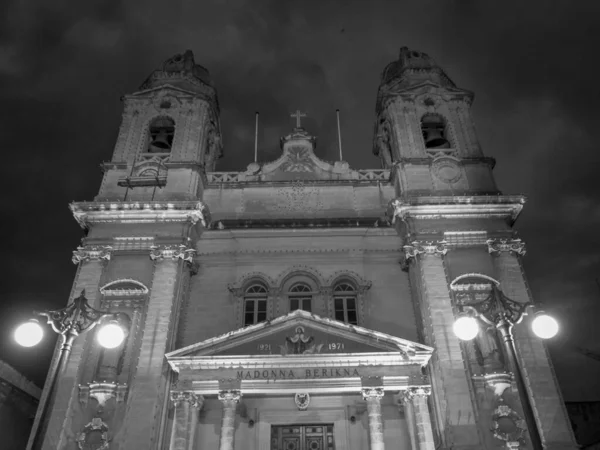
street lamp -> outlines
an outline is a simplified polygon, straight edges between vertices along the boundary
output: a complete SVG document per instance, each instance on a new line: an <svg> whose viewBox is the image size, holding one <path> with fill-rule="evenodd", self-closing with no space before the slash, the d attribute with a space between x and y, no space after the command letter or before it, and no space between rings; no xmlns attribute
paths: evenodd
<svg viewBox="0 0 600 450"><path fill-rule="evenodd" d="M36 314L47 318L47 322L55 332L61 335L62 339L58 362L52 366L48 378L46 395L41 397L39 408L39 418L32 431L32 446L27 448L37 448L44 433L44 429L47 424L48 409L54 393L57 376L63 372L66 366L75 338L79 335L89 331L105 319L109 319L108 323L102 325L97 336L100 345L106 348L116 348L123 342L125 335L123 329L119 324L118 315L94 309L89 304L85 296L85 290L82 290L80 296L74 299L72 303L61 309L42 312L36 312ZM22 346L31 347L39 343L43 336L43 330L36 318L16 328L14 336L16 341Z"/></svg>
<svg viewBox="0 0 600 450"><path fill-rule="evenodd" d="M512 327L521 321L529 304L517 302L506 297L495 284L492 284L492 290L490 295L482 299L468 296L456 302L460 313L454 325L454 333L462 340L472 340L478 333L477 317L495 327L500 333L510 368L514 375L533 449L538 450L543 450L541 438L535 419L530 399L525 386L521 369L518 360L512 332ZM532 324L532 330L538 337L546 339L555 336L558 331L558 324L555 319L542 312L538 312Z"/></svg>

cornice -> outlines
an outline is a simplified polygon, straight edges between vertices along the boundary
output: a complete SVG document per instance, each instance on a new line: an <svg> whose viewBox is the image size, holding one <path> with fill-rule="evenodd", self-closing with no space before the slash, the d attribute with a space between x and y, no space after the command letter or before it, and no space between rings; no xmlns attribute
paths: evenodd
<svg viewBox="0 0 600 450"><path fill-rule="evenodd" d="M489 166L493 169L495 167L496 161L493 157L463 157L457 158L453 155L449 155L445 157L452 157L459 163L465 165L485 164ZM430 166L434 162L436 158L430 157L415 157L411 158L398 158L395 164L403 166L404 165L425 165Z"/></svg>
<svg viewBox="0 0 600 450"><path fill-rule="evenodd" d="M272 218L250 219L227 219L215 220L212 224L211 228L217 230L246 229L297 228L321 229L326 228L387 228L391 225L387 220L383 220L379 217L372 216L372 217L332 218Z"/></svg>
<svg viewBox="0 0 600 450"><path fill-rule="evenodd" d="M100 201L96 202L74 202L69 205L74 217L83 228L99 223L144 223L167 222L189 222L193 224L199 222L206 227L210 222L210 214L208 208L204 203L197 201L154 201L150 202L136 201L123 202L119 201Z"/></svg>
<svg viewBox="0 0 600 450"><path fill-rule="evenodd" d="M394 247L386 248L358 248L354 247L334 248L327 248L322 247L318 248L307 249L279 248L266 248L246 249L226 251L199 251L197 256L222 255L232 255L255 254L296 253L300 254L307 253L335 253L352 252L375 253L394 253L399 252L403 249Z"/></svg>
<svg viewBox="0 0 600 450"><path fill-rule="evenodd" d="M492 196L477 196L466 195L462 196L439 196L398 198L389 202L387 213L394 224L397 219L403 220L410 219L435 219L458 218L501 218L510 219L514 222L521 211L525 202L525 197L520 195L506 196L502 195Z"/></svg>
<svg viewBox="0 0 600 450"><path fill-rule="evenodd" d="M515 253L524 256L526 253L526 247L524 242L520 239L488 239L486 242L488 246L488 252L491 254L495 254L504 252Z"/></svg>

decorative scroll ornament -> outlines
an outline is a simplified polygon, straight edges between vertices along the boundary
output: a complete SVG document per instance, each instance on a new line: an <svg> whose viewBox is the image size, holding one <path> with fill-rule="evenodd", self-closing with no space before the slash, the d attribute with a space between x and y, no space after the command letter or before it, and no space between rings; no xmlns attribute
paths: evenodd
<svg viewBox="0 0 600 450"><path fill-rule="evenodd" d="M433 255L437 255L439 256L447 254L448 249L446 248L447 242L442 240L443 241L415 241L411 242L411 245L405 245L404 250L407 260L414 258L421 254Z"/></svg>
<svg viewBox="0 0 600 450"><path fill-rule="evenodd" d="M74 264L78 264L84 261L106 261L110 260L111 256L112 246L78 246L77 250L73 251L73 255L72 260Z"/></svg>
<svg viewBox="0 0 600 450"><path fill-rule="evenodd" d="M320 353L323 344L314 344L314 336L306 337L305 334L305 328L299 325L295 330L295 335L291 337L286 337L286 341L284 345L280 345L281 353L284 356L290 354L298 355L301 354L311 354Z"/></svg>
<svg viewBox="0 0 600 450"><path fill-rule="evenodd" d="M192 392L188 391L170 391L170 398L176 407L177 406L182 403L185 402L189 403L190 406L200 409L202 409L205 400L203 396L199 396Z"/></svg>
<svg viewBox="0 0 600 450"><path fill-rule="evenodd" d="M235 403L239 402L242 396L242 394L240 390L223 390L218 392L218 399L223 402L235 402Z"/></svg>
<svg viewBox="0 0 600 450"><path fill-rule="evenodd" d="M490 254L494 253L509 252L513 252L517 254L522 256L526 254L526 250L525 243L520 239L489 239L485 242L488 244L488 251Z"/></svg>
<svg viewBox="0 0 600 450"><path fill-rule="evenodd" d="M420 396L425 397L431 395L431 386L416 386L414 387L410 387L406 389L403 393L403 399L406 403L406 401L412 401L416 397Z"/></svg>
<svg viewBox="0 0 600 450"><path fill-rule="evenodd" d="M294 400L297 407L300 411L303 411L307 410L310 402L310 395L307 393L296 393L295 396Z"/></svg>
<svg viewBox="0 0 600 450"><path fill-rule="evenodd" d="M101 418L97 417L91 420L83 429L81 433L77 437L76 441L80 450L107 450L109 447L108 428L107 424L103 422Z"/></svg>
<svg viewBox="0 0 600 450"><path fill-rule="evenodd" d="M383 398L384 394L384 388L382 387L376 387L374 388L363 388L361 391L362 395L365 400L376 398L379 399Z"/></svg>
<svg viewBox="0 0 600 450"><path fill-rule="evenodd" d="M182 244L180 245L166 245L150 246L150 258L153 260L157 260L170 259L175 260L180 259L186 262L191 264L193 262L193 258L196 252L196 250L188 247Z"/></svg>
<svg viewBox="0 0 600 450"><path fill-rule="evenodd" d="M526 430L525 421L511 408L507 405L501 404L493 411L492 420L492 426L491 430L495 438L504 441L509 448L517 448L524 443L524 437Z"/></svg>

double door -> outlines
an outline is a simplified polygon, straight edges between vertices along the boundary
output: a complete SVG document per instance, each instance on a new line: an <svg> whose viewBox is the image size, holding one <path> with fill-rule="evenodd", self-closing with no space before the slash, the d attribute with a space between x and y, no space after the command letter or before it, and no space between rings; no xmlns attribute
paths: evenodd
<svg viewBox="0 0 600 450"><path fill-rule="evenodd" d="M271 450L334 450L333 424L309 424L307 425L282 425L272 426L271 431Z"/></svg>

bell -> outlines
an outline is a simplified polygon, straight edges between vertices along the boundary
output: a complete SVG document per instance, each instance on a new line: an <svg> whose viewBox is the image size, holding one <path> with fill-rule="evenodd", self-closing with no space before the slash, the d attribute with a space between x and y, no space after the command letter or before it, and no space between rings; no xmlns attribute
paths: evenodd
<svg viewBox="0 0 600 450"><path fill-rule="evenodd" d="M425 130L426 137L425 138L425 144L426 148L441 149L450 148L450 143L444 138L441 130L433 127Z"/></svg>
<svg viewBox="0 0 600 450"><path fill-rule="evenodd" d="M171 146L169 142L169 137L165 129L161 129L158 133L153 139L149 147L149 153L163 153L171 151Z"/></svg>

